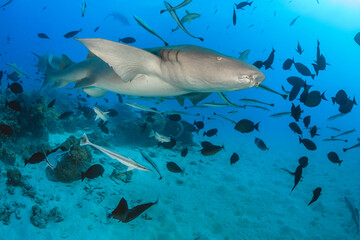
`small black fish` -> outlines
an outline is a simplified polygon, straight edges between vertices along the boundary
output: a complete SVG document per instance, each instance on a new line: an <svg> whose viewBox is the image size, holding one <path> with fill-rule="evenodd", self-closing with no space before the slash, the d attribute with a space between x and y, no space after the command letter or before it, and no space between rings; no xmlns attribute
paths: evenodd
<svg viewBox="0 0 360 240"><path fill-rule="evenodd" d="M8 86L7 88L11 90L14 94L19 94L23 92L23 88L19 83L15 82L16 83L12 83L11 86L8 82Z"/></svg>
<svg viewBox="0 0 360 240"><path fill-rule="evenodd" d="M182 157L186 157L188 153L188 148L186 147L182 150L181 155Z"/></svg>
<svg viewBox="0 0 360 240"><path fill-rule="evenodd" d="M98 124L98 126L101 130L103 133L108 134L109 134L109 130L106 126L107 122L105 124L104 121L100 121Z"/></svg>
<svg viewBox="0 0 360 240"><path fill-rule="evenodd" d="M297 52L301 55L303 52L304 51L301 46L299 42L298 41L297 49L296 47L296 52Z"/></svg>
<svg viewBox="0 0 360 240"><path fill-rule="evenodd" d="M316 126L314 126L310 128L310 134L312 138L316 136L319 136L319 134L317 134L317 130L318 130Z"/></svg>
<svg viewBox="0 0 360 240"><path fill-rule="evenodd" d="M253 63L253 65L259 69L261 69L263 67L264 63L265 62L259 60Z"/></svg>
<svg viewBox="0 0 360 240"><path fill-rule="evenodd" d="M260 122L259 122L255 124L251 120L245 119L243 119L236 123L234 129L242 133L247 133L252 132L255 128L255 130L259 131L258 127L259 127Z"/></svg>
<svg viewBox="0 0 360 240"><path fill-rule="evenodd" d="M19 73L18 73L14 71L15 72L13 72L10 74L6 73L7 75L7 79L16 82L21 78Z"/></svg>
<svg viewBox="0 0 360 240"><path fill-rule="evenodd" d="M54 105L56 101L56 99L54 99L48 104L48 108L52 108Z"/></svg>
<svg viewBox="0 0 360 240"><path fill-rule="evenodd" d="M269 149L264 142L264 141L258 138L255 138L255 143L258 148L264 151L268 151Z"/></svg>
<svg viewBox="0 0 360 240"><path fill-rule="evenodd" d="M295 76L290 76L292 77L288 77L287 80L288 83L293 86L297 86L297 87L301 88L305 86L305 82L304 80L300 78Z"/></svg>
<svg viewBox="0 0 360 240"><path fill-rule="evenodd" d="M36 164L41 162L45 160L45 156L43 152L38 152L34 154L28 159L25 159L25 166L30 163L31 164Z"/></svg>
<svg viewBox="0 0 360 240"><path fill-rule="evenodd" d="M294 185L291 191L292 192L295 188L301 179L302 175L302 170L303 168L299 165L296 169L295 174Z"/></svg>
<svg viewBox="0 0 360 240"><path fill-rule="evenodd" d="M85 178L93 179L103 175L104 171L104 167L103 166L99 164L94 164L96 165L93 165L86 170L86 172L82 172L81 175L82 182Z"/></svg>
<svg viewBox="0 0 360 240"><path fill-rule="evenodd" d="M319 105L321 101L322 100L328 101L327 100L324 94L326 93L324 91L321 95L319 91L310 91L306 96L304 103L305 106L311 107L315 107Z"/></svg>
<svg viewBox="0 0 360 240"><path fill-rule="evenodd" d="M176 145L176 141L173 137L172 139L171 137L170 142L158 142L158 147L160 147L160 146L166 149L171 149Z"/></svg>
<svg viewBox="0 0 360 240"><path fill-rule="evenodd" d="M109 109L105 112L108 112L108 116L111 117L113 117L118 116L118 112L114 109Z"/></svg>
<svg viewBox="0 0 360 240"><path fill-rule="evenodd" d="M233 24L235 27L236 23L236 11L234 7L233 12Z"/></svg>
<svg viewBox="0 0 360 240"><path fill-rule="evenodd" d="M300 105L299 105L295 107L296 106L292 103L291 111L291 115L295 120L297 122L299 121L301 114L302 111L301 110Z"/></svg>
<svg viewBox="0 0 360 240"><path fill-rule="evenodd" d="M249 2L245 1L243 2L238 3L240 4L234 4L236 5L236 9L241 9L242 11L244 7L247 6L252 6L250 5L254 2L253 1Z"/></svg>
<svg viewBox="0 0 360 240"><path fill-rule="evenodd" d="M64 37L67 38L71 38L75 36L80 32L83 30L81 29L79 30L71 31L65 34Z"/></svg>
<svg viewBox="0 0 360 240"><path fill-rule="evenodd" d="M201 149L201 154L205 156L209 156L213 155L217 153L222 149L225 147L223 146L214 145L211 143L206 141L202 141L204 142L201 142L201 146L202 144L203 149Z"/></svg>
<svg viewBox="0 0 360 240"><path fill-rule="evenodd" d="M296 122L291 122L289 125L290 129L294 131L294 133L296 133L300 135L302 135L302 131Z"/></svg>
<svg viewBox="0 0 360 240"><path fill-rule="evenodd" d="M183 173L183 170L174 162L167 162L167 165L166 166L169 171L175 173Z"/></svg>
<svg viewBox="0 0 360 240"><path fill-rule="evenodd" d="M234 152L231 157L230 160L230 164L232 164L236 163L239 159L239 158L238 154Z"/></svg>
<svg viewBox="0 0 360 240"><path fill-rule="evenodd" d="M204 131L203 136L206 136L211 137L217 134L218 130L219 129L213 128L215 129L211 129L207 131Z"/></svg>
<svg viewBox="0 0 360 240"><path fill-rule="evenodd" d="M39 38L46 39L51 39L44 33L39 33L37 34Z"/></svg>
<svg viewBox="0 0 360 240"><path fill-rule="evenodd" d="M5 107L9 107L16 112L20 112L21 111L21 107L19 103L19 102L16 101L16 100L8 102L6 99L5 103Z"/></svg>
<svg viewBox="0 0 360 240"><path fill-rule="evenodd" d="M316 75L311 73L311 72L304 64L300 63L294 63L295 67L299 73L303 75L304 76L310 76L313 80L315 76Z"/></svg>
<svg viewBox="0 0 360 240"><path fill-rule="evenodd" d="M70 111L66 112L65 112L61 114L58 118L59 119L64 120L69 118L74 112Z"/></svg>
<svg viewBox="0 0 360 240"><path fill-rule="evenodd" d="M352 109L354 105L358 105L357 104L354 96L353 100L352 100L348 98L346 100L344 104L339 106L339 112L345 114L351 112Z"/></svg>
<svg viewBox="0 0 360 240"><path fill-rule="evenodd" d="M308 157L304 156L302 157L298 160L299 164L302 168L306 168L304 167L308 166Z"/></svg>
<svg viewBox="0 0 360 240"><path fill-rule="evenodd" d="M267 59L267 61L266 59L263 63L264 68L265 66L265 69L273 69L272 66L274 59L275 50L273 48L272 51Z"/></svg>
<svg viewBox="0 0 360 240"><path fill-rule="evenodd" d="M345 104L347 99L348 99L348 97L345 91L343 90L339 90L336 95L336 96L331 98L334 105L336 103L340 105L344 105Z"/></svg>
<svg viewBox="0 0 360 240"><path fill-rule="evenodd" d="M294 62L294 60L289 58L285 60L283 64L283 70L289 70Z"/></svg>
<svg viewBox="0 0 360 240"><path fill-rule="evenodd" d="M119 38L119 40L117 41L122 42L128 44L130 44L136 42L136 39L132 37L127 37L123 38Z"/></svg>
<svg viewBox="0 0 360 240"><path fill-rule="evenodd" d="M303 121L305 128L308 128L309 124L310 124L311 116L308 116L304 117Z"/></svg>
<svg viewBox="0 0 360 240"><path fill-rule="evenodd" d="M308 139L302 139L299 135L299 141L300 145L301 143L309 150L316 150L317 148L315 144L315 143Z"/></svg>
<svg viewBox="0 0 360 240"><path fill-rule="evenodd" d="M308 206L315 202L316 200L317 202L317 200L321 194L322 189L323 188L319 187L314 190L313 191L313 195L312 199L307 206Z"/></svg>
<svg viewBox="0 0 360 240"><path fill-rule="evenodd" d="M13 133L13 131L11 127L5 124L0 124L0 133L8 136L9 138Z"/></svg>
<svg viewBox="0 0 360 240"><path fill-rule="evenodd" d="M344 160L340 160L338 155L336 154L338 153L333 152L329 152L327 156L328 158L332 163L339 164L339 167L343 161Z"/></svg>
<svg viewBox="0 0 360 240"><path fill-rule="evenodd" d="M94 32L97 32L100 27L101 26L97 26L94 30Z"/></svg>
<svg viewBox="0 0 360 240"><path fill-rule="evenodd" d="M289 94L289 101L294 101L292 100L296 99L297 96L300 91L301 88L297 86L293 86Z"/></svg>
<svg viewBox="0 0 360 240"><path fill-rule="evenodd" d="M202 121L195 121L195 119L193 125L195 125L199 130L204 128L204 122Z"/></svg>
<svg viewBox="0 0 360 240"><path fill-rule="evenodd" d="M171 114L167 115L167 118L172 121L180 121L181 120L181 116L178 114Z"/></svg>

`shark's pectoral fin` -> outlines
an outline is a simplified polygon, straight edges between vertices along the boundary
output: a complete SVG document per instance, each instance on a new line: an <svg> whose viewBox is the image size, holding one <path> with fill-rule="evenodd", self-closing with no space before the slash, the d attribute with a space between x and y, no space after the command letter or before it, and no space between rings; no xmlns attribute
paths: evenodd
<svg viewBox="0 0 360 240"><path fill-rule="evenodd" d="M189 99L192 103L194 105L196 105L201 101L208 97L211 93L190 93L188 94L187 94L176 97L176 99L181 106L184 106L184 102L185 98Z"/></svg>
<svg viewBox="0 0 360 240"><path fill-rule="evenodd" d="M97 97L95 98L103 97L107 92L108 91L103 89L97 88L93 87L95 88L84 88L83 91L92 97Z"/></svg>
<svg viewBox="0 0 360 240"><path fill-rule="evenodd" d="M112 67L115 72L122 80L126 82L131 81L140 74L149 75L155 74L160 75L160 59L156 56L144 50L127 45L103 39L76 39L85 45L90 51L100 58L110 66Z"/></svg>

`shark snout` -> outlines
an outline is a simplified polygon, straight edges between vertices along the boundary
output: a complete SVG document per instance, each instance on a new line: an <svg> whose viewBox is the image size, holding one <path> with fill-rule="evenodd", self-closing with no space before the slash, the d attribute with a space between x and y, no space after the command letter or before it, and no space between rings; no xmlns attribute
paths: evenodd
<svg viewBox="0 0 360 240"><path fill-rule="evenodd" d="M260 71L254 75L253 80L254 86L258 87L265 79L265 75L261 72Z"/></svg>

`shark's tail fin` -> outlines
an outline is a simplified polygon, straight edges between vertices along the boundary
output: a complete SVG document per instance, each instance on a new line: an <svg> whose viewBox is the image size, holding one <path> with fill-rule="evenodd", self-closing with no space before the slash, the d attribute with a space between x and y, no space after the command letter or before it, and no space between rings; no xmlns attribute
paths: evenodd
<svg viewBox="0 0 360 240"><path fill-rule="evenodd" d="M84 133L80 141L80 146L83 146L91 144L90 143L90 142L87 137L86 133Z"/></svg>
<svg viewBox="0 0 360 240"><path fill-rule="evenodd" d="M54 82L54 80L52 76L56 71L57 73L57 70L50 64L49 60L45 63L47 64L46 66L46 70L44 76L44 81L41 87L42 88L43 88L49 85Z"/></svg>

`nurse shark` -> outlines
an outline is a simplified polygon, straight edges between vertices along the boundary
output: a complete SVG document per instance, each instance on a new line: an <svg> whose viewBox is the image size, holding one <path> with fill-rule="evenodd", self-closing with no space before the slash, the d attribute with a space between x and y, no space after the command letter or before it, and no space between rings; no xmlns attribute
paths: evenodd
<svg viewBox="0 0 360 240"><path fill-rule="evenodd" d="M74 88L81 88L92 97L100 97L109 91L121 94L149 97L171 97L192 95L196 93L208 96L204 93L237 91L260 85L265 79L264 74L255 66L233 57L227 56L212 50L192 45L169 46L146 49L141 49L131 46L103 39L76 39L88 48L95 57L71 65L58 72L49 65L43 87L52 84L52 88L63 87L70 83L75 82Z"/></svg>

